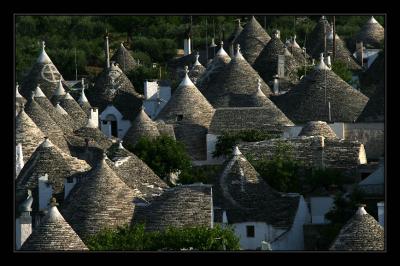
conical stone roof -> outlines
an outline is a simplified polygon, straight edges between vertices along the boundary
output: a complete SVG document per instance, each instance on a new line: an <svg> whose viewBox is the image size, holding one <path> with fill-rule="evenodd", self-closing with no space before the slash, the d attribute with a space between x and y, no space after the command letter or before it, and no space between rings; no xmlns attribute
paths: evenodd
<svg viewBox="0 0 400 266"><path fill-rule="evenodd" d="M320 48L321 42L323 46L324 38L325 34L328 34L332 29L331 25L329 23L325 17L326 16L322 16L312 31L307 37L306 46L306 52L314 58L319 58L321 52Z"/></svg>
<svg viewBox="0 0 400 266"><path fill-rule="evenodd" d="M215 200L214 205L226 210L229 223L239 223L252 221L265 222L277 228L290 228L294 220L297 210L300 197L288 197L272 188L265 182L254 168L242 154L239 149L235 147L232 158L225 163L223 172L219 177L217 183L213 189L213 193L215 193Z"/></svg>
<svg viewBox="0 0 400 266"><path fill-rule="evenodd" d="M354 251L383 251L385 248L385 242L384 231L381 225L369 214L365 211L364 207L360 207L357 211L353 216L343 227L331 246L329 250Z"/></svg>
<svg viewBox="0 0 400 266"><path fill-rule="evenodd" d="M234 42L234 45L239 44L242 49L243 56L251 66L253 64L260 53L265 46L271 38L268 34L257 21L254 16L253 16L249 22L245 25L243 29Z"/></svg>
<svg viewBox="0 0 400 266"><path fill-rule="evenodd" d="M69 154L69 150L68 145L64 137L64 134L61 128L57 124L43 108L37 103L33 97L29 98L24 110L26 113L39 128L54 144L65 152Z"/></svg>
<svg viewBox="0 0 400 266"><path fill-rule="evenodd" d="M83 90L82 88L80 97L78 101L78 102L83 111L84 111L89 118L91 111L92 107L89 102L85 94L84 89Z"/></svg>
<svg viewBox="0 0 400 266"><path fill-rule="evenodd" d="M50 99L51 103L54 105L55 105L59 102L65 97L66 93L63 85L61 81L61 79L57 84L57 86L53 94Z"/></svg>
<svg viewBox="0 0 400 266"><path fill-rule="evenodd" d="M61 107L59 103L56 103L55 107L54 108L55 110L62 119L60 121L64 122L67 125L71 127L71 132L74 130L78 129L78 126L68 113Z"/></svg>
<svg viewBox="0 0 400 266"><path fill-rule="evenodd" d="M84 126L87 122L88 115L84 112L80 106L75 100L69 93L65 93L67 94L60 100L60 105L71 117L74 120L78 127Z"/></svg>
<svg viewBox="0 0 400 266"><path fill-rule="evenodd" d="M195 83L196 85L197 81L202 74L206 71L205 67L202 65L201 64L198 59L199 58L199 54L196 54L196 60L194 64L188 74L189 78L193 81L194 85Z"/></svg>
<svg viewBox="0 0 400 266"><path fill-rule="evenodd" d="M87 95L91 105L99 108L99 114L110 104L114 105L122 114L125 119L133 120L136 115L139 111L141 106L142 106L143 96L136 92L131 82L119 67L114 63L108 69L106 68L100 73L96 80L95 85L90 94Z"/></svg>
<svg viewBox="0 0 400 266"><path fill-rule="evenodd" d="M16 118L15 125L15 136L16 144L21 143L22 147L24 163L26 163L31 156L35 150L42 142L45 135L25 112L23 108L19 113Z"/></svg>
<svg viewBox="0 0 400 266"><path fill-rule="evenodd" d="M290 39L286 44L285 42L286 47L288 50L293 56L298 64L298 65L302 66L305 64L305 60L308 64L310 60L311 59L306 50L306 54L305 55L303 50L296 41L296 35L294 35L294 37Z"/></svg>
<svg viewBox="0 0 400 266"><path fill-rule="evenodd" d="M338 138L335 133L327 123L322 121L310 121L304 126L299 134L299 136L322 136L326 138L327 139L338 139Z"/></svg>
<svg viewBox="0 0 400 266"><path fill-rule="evenodd" d="M48 212L41 222L39 226L35 228L32 233L27 239L22 246L20 250L33 251L56 251L89 250L84 243L75 232L72 228L65 220L56 207L57 203L53 202Z"/></svg>
<svg viewBox="0 0 400 266"><path fill-rule="evenodd" d="M384 28L377 22L373 16L363 25L363 26L359 32L357 34L355 38L358 41L362 41L364 46L369 46L377 48L380 46L381 41L385 40L384 39Z"/></svg>
<svg viewBox="0 0 400 266"><path fill-rule="evenodd" d="M145 112L143 108L142 108L138 115L136 117L131 126L125 135L124 138L125 143L126 143L134 147L141 137L155 138L156 137L160 135L160 133L155 122L151 120Z"/></svg>
<svg viewBox="0 0 400 266"><path fill-rule="evenodd" d="M332 71L320 60L320 63L306 76L293 89L282 95L273 99L277 106L294 122L325 121L329 121L329 111L328 107L329 101L331 106L331 118L332 122L352 122L356 120L363 110L369 99L359 91L353 88Z"/></svg>
<svg viewBox="0 0 400 266"><path fill-rule="evenodd" d="M261 52L257 58L254 63L254 68L259 74L263 79L264 81L268 82L272 80L274 76L278 74L278 55L285 55L284 75L286 76L280 78L285 78L291 81L294 86L298 81L297 70L299 66L297 62L293 56L289 53L285 53L285 51L288 52L283 42L278 38L277 34L274 34L271 40L267 44Z"/></svg>
<svg viewBox="0 0 400 266"><path fill-rule="evenodd" d="M114 61L119 64L119 65L121 69L124 73L127 73L132 70L138 66L138 64L129 51L124 47L123 43L122 42L111 58L111 61Z"/></svg>
<svg viewBox="0 0 400 266"><path fill-rule="evenodd" d="M187 151L192 158L198 160L206 160L206 134L215 110L193 83L187 74L173 94L171 98L155 119L163 119L165 123L174 125L175 136L178 141L182 141L185 145ZM186 71L188 74L188 70L186 66Z"/></svg>
<svg viewBox="0 0 400 266"><path fill-rule="evenodd" d="M63 80L62 76L47 54L45 50L45 45L43 41L42 44L41 52L38 58L32 67L28 75L24 78L22 82L20 91L22 95L26 98L31 97L31 92L35 90L37 86L41 87L44 93L49 99L51 98L59 80Z"/></svg>
<svg viewBox="0 0 400 266"><path fill-rule="evenodd" d="M196 86L202 91L206 90L211 81L219 74L226 65L228 65L231 60L231 59L224 49L223 46L223 42L221 42L221 46L220 48L214 57L212 61L207 67L205 71L199 78L197 81Z"/></svg>
<svg viewBox="0 0 400 266"><path fill-rule="evenodd" d="M385 120L385 91L384 86L382 81L382 84L377 86L377 87L374 94L370 97L370 99L364 108L357 120L357 122L384 122Z"/></svg>
<svg viewBox="0 0 400 266"><path fill-rule="evenodd" d="M42 92L40 88L41 87L37 87L35 91L35 100L43 109L47 111L49 115L56 123L62 130L65 134L71 134L73 131L74 127L76 127L75 123L69 118L65 119L63 115L61 115L59 111L57 111L50 101Z"/></svg>
<svg viewBox="0 0 400 266"><path fill-rule="evenodd" d="M112 144L112 141L105 135L104 135L102 131L94 125L90 119L86 119L86 125L77 130L74 131L74 134L84 139L86 138L97 143L103 150L107 150Z"/></svg>
<svg viewBox="0 0 400 266"><path fill-rule="evenodd" d="M233 31L230 36L226 39L226 44L224 47L226 50L234 52L233 51L233 44L237 37L239 36L243 29L242 25L241 27L240 19L238 19L235 25L235 27Z"/></svg>
<svg viewBox="0 0 400 266"><path fill-rule="evenodd" d="M133 200L137 194L123 182L111 168L107 165L105 158L99 162L98 166L91 170L85 178L73 188L66 200L64 207L61 211L63 215L72 227L78 234L83 239L97 233L104 228L114 228L130 223L134 210Z"/></svg>
<svg viewBox="0 0 400 266"><path fill-rule="evenodd" d="M90 169L90 166L84 161L71 156L65 153L56 146L48 139L42 142L29 159L21 171L16 181L17 193L20 192L25 193L26 189L29 189L33 191L38 187L38 178L47 174L54 193L55 194L63 193L64 185L64 179L70 177L79 176Z"/></svg>
<svg viewBox="0 0 400 266"><path fill-rule="evenodd" d="M215 77L203 93L208 100L215 108L228 107L250 107L255 105L249 105L248 101L251 95L255 94L257 92L258 84L258 80L261 80L261 90L267 97L272 94L271 90L268 85L264 82L258 74L241 55L240 50L227 66L223 68L221 72Z"/></svg>
<svg viewBox="0 0 400 266"><path fill-rule="evenodd" d="M148 201L161 194L168 186L163 180L154 173L149 166L134 154L125 149L121 142L113 145L107 152L108 157L111 159L106 161L111 168L131 189L136 190Z"/></svg>

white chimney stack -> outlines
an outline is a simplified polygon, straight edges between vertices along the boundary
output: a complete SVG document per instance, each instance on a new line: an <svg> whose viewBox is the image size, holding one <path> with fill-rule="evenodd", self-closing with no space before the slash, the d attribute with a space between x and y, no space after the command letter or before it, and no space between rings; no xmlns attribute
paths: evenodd
<svg viewBox="0 0 400 266"><path fill-rule="evenodd" d="M109 48L109 44L108 35L104 38L106 38L106 49L105 47L106 51L105 51L106 53L106 63L107 69L110 68L110 59Z"/></svg>
<svg viewBox="0 0 400 266"><path fill-rule="evenodd" d="M186 37L188 38L184 39L184 54L185 56L191 54L191 41L190 37Z"/></svg>
<svg viewBox="0 0 400 266"><path fill-rule="evenodd" d="M99 128L99 119L98 108L91 108L90 113L89 119L91 120L93 125L97 128Z"/></svg>
<svg viewBox="0 0 400 266"><path fill-rule="evenodd" d="M22 169L24 165L23 157L22 144L20 143L18 143L16 147L16 179Z"/></svg>
<svg viewBox="0 0 400 266"><path fill-rule="evenodd" d="M377 203L378 213L378 219L379 223L383 228L384 226L384 202L379 202Z"/></svg>
<svg viewBox="0 0 400 266"><path fill-rule="evenodd" d="M30 190L28 190L28 194L27 199L23 202L19 208L21 212L20 217L16 219L16 249L19 250L23 244L30 235L32 232L32 218L30 214L32 210L31 206L32 206L33 201L32 194Z"/></svg>
<svg viewBox="0 0 400 266"><path fill-rule="evenodd" d="M279 94L279 81L277 76L274 76L273 84L273 88L274 94L277 94L275 95Z"/></svg>
<svg viewBox="0 0 400 266"><path fill-rule="evenodd" d="M53 190L48 180L48 174L44 174L46 175L39 177L38 181L39 197L39 211L46 210L48 207L48 203L52 196Z"/></svg>

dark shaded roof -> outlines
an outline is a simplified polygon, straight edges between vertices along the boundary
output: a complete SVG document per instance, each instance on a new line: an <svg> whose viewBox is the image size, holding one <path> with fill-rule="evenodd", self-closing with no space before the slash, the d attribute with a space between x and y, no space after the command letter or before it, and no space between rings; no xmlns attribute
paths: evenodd
<svg viewBox="0 0 400 266"><path fill-rule="evenodd" d="M43 217L39 226L35 227L32 233L27 239L21 247L21 250L42 251L56 251L79 250L89 250L84 243L75 232L69 224L65 221L63 217L59 212L56 206L51 206L48 212L44 218Z"/></svg>
<svg viewBox="0 0 400 266"><path fill-rule="evenodd" d="M168 72L169 72L172 79L173 80L179 80L181 75L180 74L180 73L185 66L187 66L191 68L195 62L196 58L195 59L196 53L197 52L192 51L192 53L178 58L174 58L168 61L167 64Z"/></svg>
<svg viewBox="0 0 400 266"><path fill-rule="evenodd" d="M258 82L261 81L261 91L267 96L273 93L269 87L261 78L258 74L241 55L240 50L226 67L225 66L209 84L206 90L203 91L204 95L213 106L214 108L229 107L249 107L258 106L254 103L248 101L253 98L248 97L257 93L258 87ZM238 51L237 47L236 51Z"/></svg>
<svg viewBox="0 0 400 266"><path fill-rule="evenodd" d="M323 121L310 121L304 126L299 134L299 136L322 136L328 139L338 139L338 138L335 133L327 123Z"/></svg>
<svg viewBox="0 0 400 266"><path fill-rule="evenodd" d="M156 196L160 195L168 186L161 178L157 176L149 166L134 154L130 152L123 147L120 146L120 144L116 143L107 151L107 155L111 159L106 161L111 168L131 189L136 190L142 195L142 197L148 201L150 201Z"/></svg>
<svg viewBox="0 0 400 266"><path fill-rule="evenodd" d="M199 77L197 81L196 86L202 91L206 90L211 81L214 79L231 60L231 59L224 49L221 47L216 54L211 62L207 67L204 73Z"/></svg>
<svg viewBox="0 0 400 266"><path fill-rule="evenodd" d="M75 100L68 92L60 101L60 105L71 117L75 122L78 128L84 126L87 122L88 115L84 112L80 106Z"/></svg>
<svg viewBox="0 0 400 266"><path fill-rule="evenodd" d="M162 195L156 198L147 206L137 206L135 212L132 222L133 224L145 222L146 230L163 230L169 227L183 228L184 227L197 227L199 226L212 227L212 211L213 206L212 202L212 190L211 185L197 184L192 184L190 185L181 185L165 190Z"/></svg>
<svg viewBox="0 0 400 266"><path fill-rule="evenodd" d="M59 121L65 122L66 125L71 127L72 130L71 131L75 130L79 128L77 124L69 114L61 107L59 103L57 103L54 108L55 108L56 112L60 115L62 119ZM65 132L69 134L71 132ZM60 124L59 122L58 124Z"/></svg>
<svg viewBox="0 0 400 266"><path fill-rule="evenodd" d="M237 20L237 21L234 29L230 36L227 39L227 46L225 47L229 47L230 44L232 44L242 31L243 29L242 25L241 27L240 19Z"/></svg>
<svg viewBox="0 0 400 266"><path fill-rule="evenodd" d="M161 120L154 121L157 123L157 127L161 135L166 135L174 139L176 139L173 125L171 124L167 124L162 120Z"/></svg>
<svg viewBox="0 0 400 266"><path fill-rule="evenodd" d="M41 92L39 87L37 87L36 92L40 92L38 93L36 93L35 100L44 110L46 110L49 115L53 120L62 130L65 134L71 134L77 127L74 120L67 114L68 115L63 115L54 107L50 101L44 94L40 94L40 93Z"/></svg>
<svg viewBox="0 0 400 266"><path fill-rule="evenodd" d="M107 164L104 159L99 162L98 166L91 170L86 177L76 184L69 194L61 211L63 215L72 227L82 239L95 234L105 228L114 228L125 224L130 223L134 209L133 198L138 195L123 182L111 168Z"/></svg>
<svg viewBox="0 0 400 266"><path fill-rule="evenodd" d="M378 168L371 174L363 180L362 181L358 183L358 189L362 191L365 195L370 196L380 197L384 197L385 189L385 175L384 162L381 162Z"/></svg>
<svg viewBox="0 0 400 266"><path fill-rule="evenodd" d="M269 186L260 176L254 168L241 153L236 146L233 157L224 164L224 170L220 177L215 182L213 188L213 194L214 206L226 211L228 224L248 222L264 222L277 228L288 229L292 226L298 208L300 197L298 194L292 196L287 194L278 192ZM217 220L216 222L222 222Z"/></svg>
<svg viewBox="0 0 400 266"><path fill-rule="evenodd" d="M189 77L193 82L195 85L197 82L197 81L202 74L206 71L206 69L198 60L198 58L197 58L195 63L191 69L190 70L188 74ZM195 56L198 57L198 55Z"/></svg>
<svg viewBox="0 0 400 266"><path fill-rule="evenodd" d="M65 153L47 139L41 143L24 166L17 178L16 183L17 192L18 191L25 193L26 189L35 190L38 185L38 178L48 173L49 182L53 188L54 194L63 193L64 183L64 179L74 176L81 176L81 174L90 169L90 166L84 161L71 156Z"/></svg>
<svg viewBox="0 0 400 266"><path fill-rule="evenodd" d="M360 207L350 220L345 224L331 246L329 250L357 251L383 251L385 248L384 230L374 218L365 211L363 207Z"/></svg>
<svg viewBox="0 0 400 266"><path fill-rule="evenodd" d="M134 147L141 137L143 137L154 138L160 135L160 132L158 131L157 124L148 117L143 108L142 108L138 115L136 117L133 121L131 126L125 135L124 138L125 143L126 143Z"/></svg>
<svg viewBox="0 0 400 266"><path fill-rule="evenodd" d="M267 44L261 52L253 64L254 68L259 74L263 79L263 80L267 82L272 80L273 76L277 75L278 71L278 55L285 55L284 73L286 78L292 82L290 83L296 84L298 81L297 70L299 66L298 63L292 55L287 51L285 46L282 41L278 38L277 34L274 34L271 40Z"/></svg>
<svg viewBox="0 0 400 266"><path fill-rule="evenodd" d="M80 137L75 135L67 135L66 138L67 141L71 151L71 155L80 159L82 159L86 161L91 167L96 166L99 161L103 158L104 150L97 142L92 139L88 139L88 140L87 144L85 138Z"/></svg>
<svg viewBox="0 0 400 266"><path fill-rule="evenodd" d="M367 163L366 155L364 145L357 141L353 141L333 139L325 139L321 136L300 136L302 137L288 139L282 138L278 138L256 142L248 142L240 144L239 146L244 155L253 158L254 160L265 159L273 159L281 146L284 145L290 147L290 153L295 161L301 162L305 167L319 167L334 168L340 170L347 170L356 168L363 164Z"/></svg>
<svg viewBox="0 0 400 266"><path fill-rule="evenodd" d="M384 38L384 29L372 16L363 26L360 30L356 35L355 39L358 41L362 41L364 46L369 46L378 48L380 46L380 42L385 39Z"/></svg>
<svg viewBox="0 0 400 266"><path fill-rule="evenodd" d="M335 58L334 60L340 61L344 64L352 71L358 71L362 70L362 68L353 56L346 46L346 45L342 39L336 34L336 40L335 44L336 48L335 53ZM327 52L328 54L332 54L333 50L333 34L330 30L327 34ZM324 52L324 43L323 38L316 47L316 51L321 53Z"/></svg>
<svg viewBox="0 0 400 266"><path fill-rule="evenodd" d="M63 99L66 93L65 90L64 86L60 80L57 84L55 89L51 97L49 98L52 104L55 105Z"/></svg>
<svg viewBox="0 0 400 266"><path fill-rule="evenodd" d="M243 56L251 66L252 65L262 50L271 38L268 34L257 21L253 15L250 21L246 24L241 32L234 41L234 45L239 44L242 50Z"/></svg>
<svg viewBox="0 0 400 266"><path fill-rule="evenodd" d="M115 64L111 64L110 68L106 69L106 68L100 73L96 80L94 88L88 91L88 95L87 95L92 106L99 108L99 114L109 105L112 104L120 111L124 118L124 119L133 120L142 105L143 95L137 93L131 82L119 67Z"/></svg>
<svg viewBox="0 0 400 266"><path fill-rule="evenodd" d="M27 76L23 79L20 90L21 94L26 98L31 97L31 92L35 90L37 86L41 87L45 95L50 99L60 79L64 80L62 76L45 51L43 43L41 52L37 60L36 60Z"/></svg>
<svg viewBox="0 0 400 266"><path fill-rule="evenodd" d="M43 132L39 129L29 116L27 115L23 109L22 109L17 116L15 122L15 140L16 144L20 143L22 144L23 158L25 164L31 156L35 150L42 142L45 136Z"/></svg>
<svg viewBox="0 0 400 266"><path fill-rule="evenodd" d="M111 61L114 61L119 64L119 65L121 69L124 73L127 73L132 70L138 66L138 64L131 54L129 50L127 50L124 46L122 42L111 58Z"/></svg>
<svg viewBox="0 0 400 266"><path fill-rule="evenodd" d="M87 125L79 129L74 131L74 134L84 139L87 138L90 140L94 141L104 150L108 149L112 144L112 140L110 139L105 135L103 133L99 128L93 126L89 123L87 121Z"/></svg>
<svg viewBox="0 0 400 266"><path fill-rule="evenodd" d="M159 118L168 124L173 124L176 139L183 142L190 156L194 159L201 160L205 160L206 156L206 134L212 118L214 111L212 106L197 88L190 80L187 74L173 94L171 98L165 106L156 117L157 121Z"/></svg>
<svg viewBox="0 0 400 266"><path fill-rule="evenodd" d="M334 122L352 122L356 120L363 110L369 99L359 91L353 88L332 71L328 69L325 64L320 62L312 71L301 80L299 84L286 93L277 97L272 98L276 105L294 122L323 121L329 121L328 103L330 102L331 108L331 120ZM325 87L325 76L326 78L326 90ZM326 92L326 102L325 99L325 90Z"/></svg>
<svg viewBox="0 0 400 266"><path fill-rule="evenodd" d="M31 97L30 97L24 109L26 113L39 128L54 144L65 152L69 154L70 152L62 130L57 124L43 108Z"/></svg>
<svg viewBox="0 0 400 266"><path fill-rule="evenodd" d="M323 45L325 33L326 34L327 34L331 31L332 27L324 16L322 16L312 31L307 37L306 46L305 44L307 53L313 57L314 58L319 58L319 56L321 52L321 46L320 48L321 43L321 41ZM324 32L324 28L325 26L325 30Z"/></svg>
<svg viewBox="0 0 400 266"><path fill-rule="evenodd" d="M385 120L385 95L384 82L382 82L381 85L378 85L374 93L370 98L370 99L364 108L357 120L357 122L384 122Z"/></svg>
<svg viewBox="0 0 400 266"><path fill-rule="evenodd" d="M270 131L283 131L284 127L295 125L273 104L269 107L253 107L231 108L217 108L210 124L209 133L219 135L225 132L235 132L253 129L269 132Z"/></svg>
<svg viewBox="0 0 400 266"><path fill-rule="evenodd" d="M360 75L360 81L361 89L364 94L369 97L372 97L373 95L377 89L381 89L380 86L384 88L385 84L385 68L386 70L385 61L385 54L384 52L380 52L377 57L367 70Z"/></svg>
<svg viewBox="0 0 400 266"><path fill-rule="evenodd" d="M311 57L307 52L307 50L305 55L303 50L297 42L296 39L296 35L292 36L286 43L285 41L285 45L288 50L293 56L297 62L300 66L303 66L305 62L306 59L308 64L310 61L311 63Z"/></svg>

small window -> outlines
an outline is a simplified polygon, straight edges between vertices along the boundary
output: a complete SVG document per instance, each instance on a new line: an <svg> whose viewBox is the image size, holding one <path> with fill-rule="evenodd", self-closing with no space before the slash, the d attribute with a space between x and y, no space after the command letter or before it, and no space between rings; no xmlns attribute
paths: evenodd
<svg viewBox="0 0 400 266"><path fill-rule="evenodd" d="M177 115L176 120L177 121L182 121L183 119L183 115Z"/></svg>
<svg viewBox="0 0 400 266"><path fill-rule="evenodd" d="M102 122L104 125L107 124L107 120L102 120Z"/></svg>
<svg viewBox="0 0 400 266"><path fill-rule="evenodd" d="M254 226L246 226L247 232L247 237L255 237L255 230Z"/></svg>
<svg viewBox="0 0 400 266"><path fill-rule="evenodd" d="M73 183L73 178L69 177L67 179L67 183Z"/></svg>

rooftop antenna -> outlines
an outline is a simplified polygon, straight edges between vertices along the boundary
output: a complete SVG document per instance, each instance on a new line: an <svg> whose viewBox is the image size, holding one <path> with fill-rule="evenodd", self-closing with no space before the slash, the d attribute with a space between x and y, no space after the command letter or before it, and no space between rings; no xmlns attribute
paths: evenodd
<svg viewBox="0 0 400 266"><path fill-rule="evenodd" d="M76 46L74 50L75 54L75 80L79 80L77 78L77 59L76 50Z"/></svg>
<svg viewBox="0 0 400 266"><path fill-rule="evenodd" d="M206 28L206 47L205 45L206 51L206 63L207 63L209 58L208 53L208 28L207 19L207 15L205 20Z"/></svg>

